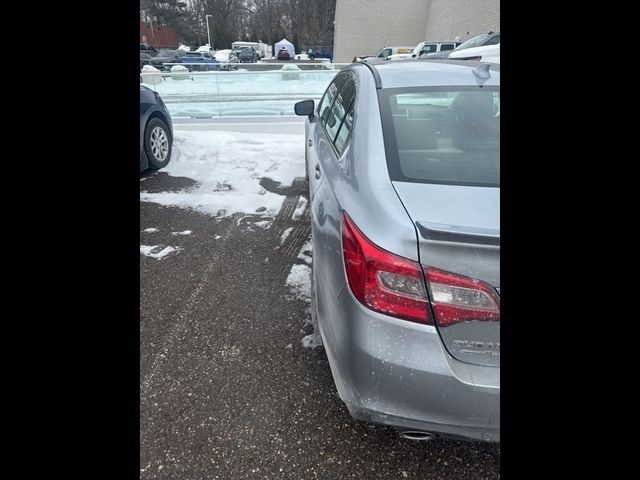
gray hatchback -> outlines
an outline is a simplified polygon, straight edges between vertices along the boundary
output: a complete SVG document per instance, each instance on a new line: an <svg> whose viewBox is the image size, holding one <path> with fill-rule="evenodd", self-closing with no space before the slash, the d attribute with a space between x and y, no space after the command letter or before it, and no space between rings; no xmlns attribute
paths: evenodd
<svg viewBox="0 0 640 480"><path fill-rule="evenodd" d="M353 64L336 75L316 108L312 99L296 104L296 114L309 116L306 122L306 162L309 181L313 244L312 315L317 342L324 345L338 393L355 419L397 427L405 438L430 439L440 436L499 441L500 437L500 175L500 65L444 60L409 60L376 64Z"/></svg>

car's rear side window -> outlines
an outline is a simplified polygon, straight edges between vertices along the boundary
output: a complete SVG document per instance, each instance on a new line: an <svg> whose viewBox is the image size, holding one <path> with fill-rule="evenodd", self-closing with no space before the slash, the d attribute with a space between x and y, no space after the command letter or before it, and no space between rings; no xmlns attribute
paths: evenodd
<svg viewBox="0 0 640 480"><path fill-rule="evenodd" d="M353 111L356 93L356 86L354 76L348 73L345 73L336 78L329 86L319 105L318 110L320 117L320 122L327 135L328 139L334 146L339 157L343 151L349 139L353 123Z"/></svg>
<svg viewBox="0 0 640 480"><path fill-rule="evenodd" d="M346 76L347 75L338 75L330 84L320 102L318 109L318 114L322 123L326 122L326 118L329 112L333 102L338 92L340 87Z"/></svg>
<svg viewBox="0 0 640 480"><path fill-rule="evenodd" d="M342 150L335 145L335 141L339 133L342 129L343 121L355 97L355 83L352 77L348 75L342 85L329 112L326 117L325 129L329 138L334 144L339 154ZM346 141L344 137L341 140Z"/></svg>
<svg viewBox="0 0 640 480"><path fill-rule="evenodd" d="M411 182L485 186L500 186L500 100L499 87L486 86L482 87L461 87L421 89L417 88L382 90L380 95L387 163L392 180Z"/></svg>

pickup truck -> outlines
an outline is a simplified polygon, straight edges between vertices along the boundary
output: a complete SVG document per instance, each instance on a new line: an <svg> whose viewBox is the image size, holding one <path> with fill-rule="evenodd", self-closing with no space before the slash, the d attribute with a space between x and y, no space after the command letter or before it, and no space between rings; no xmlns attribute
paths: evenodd
<svg viewBox="0 0 640 480"><path fill-rule="evenodd" d="M423 54L433 53L452 50L458 46L461 42L442 42L426 41L418 44L411 53L401 53L388 56L386 59L391 60L400 60L414 58L419 58Z"/></svg>
<svg viewBox="0 0 640 480"><path fill-rule="evenodd" d="M327 49L319 49L314 51L310 50L308 54L309 59L313 60L318 59L329 59L332 63L333 59L333 53L331 50Z"/></svg>
<svg viewBox="0 0 640 480"><path fill-rule="evenodd" d="M373 55L369 56L358 56L354 58L353 62L365 61L369 58L384 58L388 57L392 55L403 54L413 54L414 46L396 46L394 47L384 47L377 52Z"/></svg>

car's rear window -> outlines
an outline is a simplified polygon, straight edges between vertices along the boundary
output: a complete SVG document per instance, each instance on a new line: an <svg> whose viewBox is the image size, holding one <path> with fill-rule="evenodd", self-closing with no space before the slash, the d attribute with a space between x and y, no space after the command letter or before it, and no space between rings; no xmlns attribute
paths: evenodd
<svg viewBox="0 0 640 480"><path fill-rule="evenodd" d="M454 87L450 89L396 89L382 90L380 95L387 161L392 180L410 182L486 186L500 186L500 98L499 87Z"/></svg>

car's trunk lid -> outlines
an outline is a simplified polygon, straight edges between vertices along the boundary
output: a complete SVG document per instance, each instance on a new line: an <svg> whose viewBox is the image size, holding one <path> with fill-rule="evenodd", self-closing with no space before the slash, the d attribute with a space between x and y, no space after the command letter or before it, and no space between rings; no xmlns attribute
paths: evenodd
<svg viewBox="0 0 640 480"><path fill-rule="evenodd" d="M499 188L400 182L392 182L416 229L420 260L423 266L434 268L480 281L494 290L499 303L500 285L500 255ZM451 355L459 360L478 365L500 366L500 321L474 320L459 322L444 326L436 316L436 324L444 344Z"/></svg>

